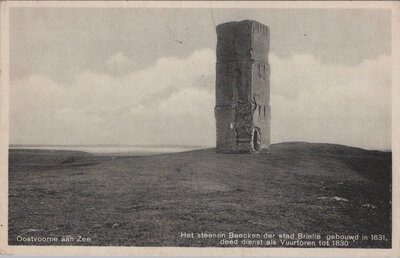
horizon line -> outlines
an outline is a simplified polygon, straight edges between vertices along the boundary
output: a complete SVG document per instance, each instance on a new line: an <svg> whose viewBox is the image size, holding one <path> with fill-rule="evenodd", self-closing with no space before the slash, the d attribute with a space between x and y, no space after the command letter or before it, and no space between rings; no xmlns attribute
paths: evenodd
<svg viewBox="0 0 400 258"><path fill-rule="evenodd" d="M161 147L184 148L214 148L217 146L205 145L196 145L174 144L11 144L11 142L8 146L9 148L16 147ZM339 145L373 151L373 150L387 152L392 152L392 148L373 149L356 146L347 145L339 143L323 142L318 142L296 141L286 141L282 142L271 143L271 145L289 143L299 143L322 144L328 144Z"/></svg>

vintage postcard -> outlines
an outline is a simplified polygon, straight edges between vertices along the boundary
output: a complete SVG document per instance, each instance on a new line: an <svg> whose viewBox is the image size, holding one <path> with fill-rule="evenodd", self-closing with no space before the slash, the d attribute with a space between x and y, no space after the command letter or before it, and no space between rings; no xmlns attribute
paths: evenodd
<svg viewBox="0 0 400 258"><path fill-rule="evenodd" d="M16 255L159 255L220 256L399 256L399 250L399 84L399 2L227 2L31 1L1 1L0 172L0 253Z"/></svg>

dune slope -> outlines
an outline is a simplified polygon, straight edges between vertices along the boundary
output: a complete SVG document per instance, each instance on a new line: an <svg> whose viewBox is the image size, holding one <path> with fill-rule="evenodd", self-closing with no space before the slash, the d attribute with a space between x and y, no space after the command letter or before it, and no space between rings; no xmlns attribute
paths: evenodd
<svg viewBox="0 0 400 258"><path fill-rule="evenodd" d="M16 240L18 236L81 236L90 238L89 242L62 243L68 245L176 246L221 246L218 239L189 239L180 237L181 232L236 233L268 233L369 234L384 234L390 239L391 225L391 152L370 151L339 145L296 142L272 145L269 153L256 155L238 154L216 154L214 148L180 153L146 156L95 156L80 152L54 151L10 150L9 175L9 243L14 245L43 243L22 243ZM390 247L390 241L370 241L349 244L353 247Z"/></svg>

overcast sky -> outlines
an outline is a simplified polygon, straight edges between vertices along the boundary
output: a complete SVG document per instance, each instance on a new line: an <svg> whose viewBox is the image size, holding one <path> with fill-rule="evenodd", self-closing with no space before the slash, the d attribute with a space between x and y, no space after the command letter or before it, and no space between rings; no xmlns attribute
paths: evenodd
<svg viewBox="0 0 400 258"><path fill-rule="evenodd" d="M272 142L303 141L336 143L371 149L391 149L391 35L390 10L301 9L147 9L35 8L11 8L10 16L10 144L160 144L215 145L215 127L214 108L216 25L233 20L254 19L270 27L271 35L270 63L271 69Z"/></svg>

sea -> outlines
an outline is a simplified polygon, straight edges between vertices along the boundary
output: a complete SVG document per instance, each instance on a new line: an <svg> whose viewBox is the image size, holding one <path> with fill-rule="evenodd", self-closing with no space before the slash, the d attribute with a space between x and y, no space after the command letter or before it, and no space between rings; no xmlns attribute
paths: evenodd
<svg viewBox="0 0 400 258"><path fill-rule="evenodd" d="M96 155L104 155L108 154L117 155L130 155L134 156L143 155L149 155L169 153L173 153L182 152L201 149L210 148L210 146L197 146L175 145L10 145L9 149L24 149L47 150L61 150L78 151L82 151Z"/></svg>

